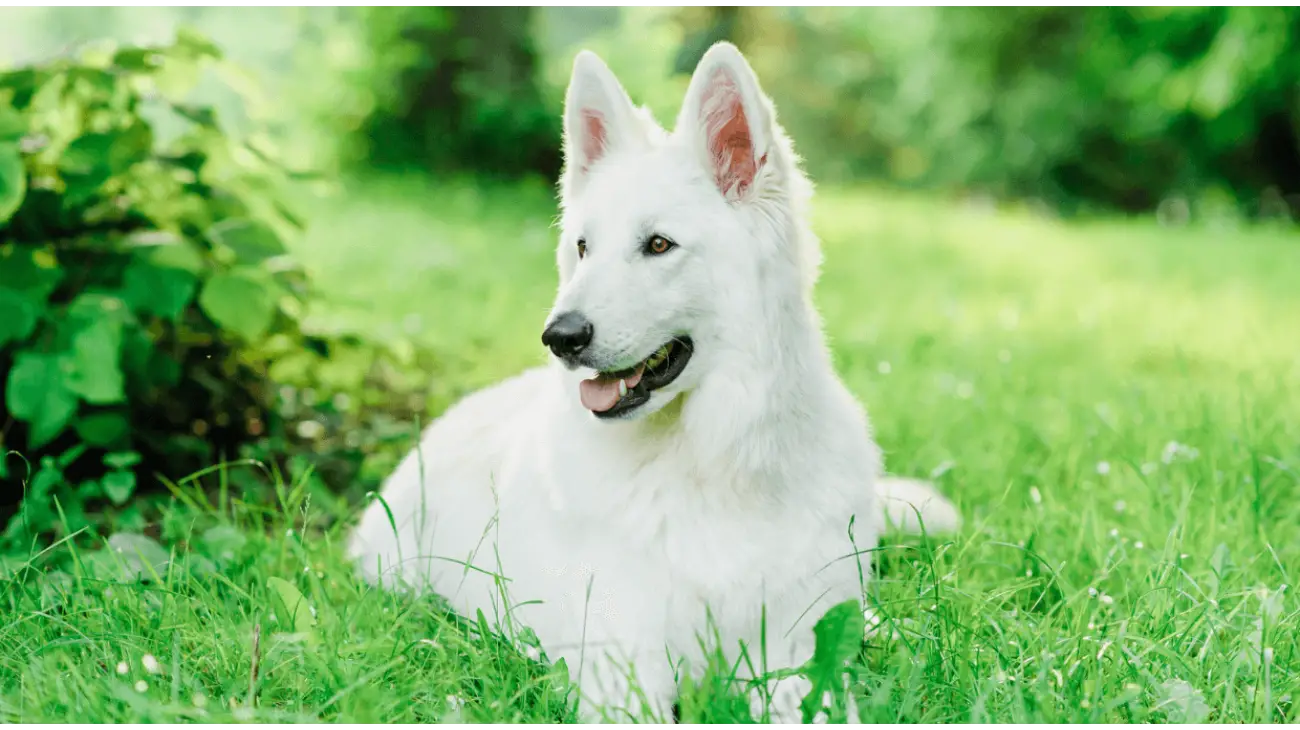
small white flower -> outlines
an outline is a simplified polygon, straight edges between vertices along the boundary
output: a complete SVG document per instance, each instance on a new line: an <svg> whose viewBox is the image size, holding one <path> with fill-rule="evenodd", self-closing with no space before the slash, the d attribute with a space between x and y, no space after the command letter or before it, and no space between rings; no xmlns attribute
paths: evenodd
<svg viewBox="0 0 1300 730"><path fill-rule="evenodd" d="M1095 630L1095 624L1091 622L1087 625L1087 630Z"/></svg>
<svg viewBox="0 0 1300 730"><path fill-rule="evenodd" d="M456 695L450 695L445 698L448 705L453 711L461 709L465 703L464 699Z"/></svg>
<svg viewBox="0 0 1300 730"><path fill-rule="evenodd" d="M1098 594L1098 590L1094 587L1090 587L1088 590L1090 597L1096 597Z"/></svg>
<svg viewBox="0 0 1300 730"><path fill-rule="evenodd" d="M1113 527L1109 534L1109 536L1113 538L1117 538L1119 535L1118 529Z"/></svg>
<svg viewBox="0 0 1300 730"><path fill-rule="evenodd" d="M135 690L140 693L143 693L147 691L148 687L147 683L143 680L138 680L134 685Z"/></svg>
<svg viewBox="0 0 1300 730"><path fill-rule="evenodd" d="M1194 460L1199 457L1199 450L1193 447L1178 443L1177 441L1170 441L1164 448L1162 452L1162 461L1166 464L1170 464L1177 460L1184 460L1189 461Z"/></svg>
<svg viewBox="0 0 1300 730"><path fill-rule="evenodd" d="M1110 595L1103 594L1098 598L1104 605L1109 605L1113 604L1114 600Z"/></svg>
<svg viewBox="0 0 1300 730"><path fill-rule="evenodd" d="M1029 492L1031 500L1035 504L1041 504L1042 500L1042 496L1040 490L1035 486L1031 487Z"/></svg>
<svg viewBox="0 0 1300 730"><path fill-rule="evenodd" d="M1104 476L1110 474L1111 468L1110 463L1106 461L1102 461L1097 463L1096 468L1097 473Z"/></svg>
<svg viewBox="0 0 1300 730"><path fill-rule="evenodd" d="M126 675L129 671L129 667L126 661L122 661L117 664L116 670L119 675Z"/></svg>
<svg viewBox="0 0 1300 730"><path fill-rule="evenodd" d="M1117 500L1113 506L1114 510L1118 513L1123 513L1126 509L1126 502L1123 500Z"/></svg>
<svg viewBox="0 0 1300 730"><path fill-rule="evenodd" d="M141 660L142 665L146 671L152 674L157 674L160 670L160 665L156 658L150 654L145 654Z"/></svg>
<svg viewBox="0 0 1300 730"><path fill-rule="evenodd" d="M1181 553L1180 556L1181 559L1187 559L1191 556L1190 555L1186 553Z"/></svg>
<svg viewBox="0 0 1300 730"><path fill-rule="evenodd" d="M1134 544L1135 549L1139 550L1144 549L1144 545L1143 541L1136 541Z"/></svg>
<svg viewBox="0 0 1300 730"><path fill-rule="evenodd" d="M197 708L204 708L207 704L207 698L203 693L199 693L194 695L192 699L193 705Z"/></svg>
<svg viewBox="0 0 1300 730"><path fill-rule="evenodd" d="M892 369L891 364L887 361L882 361L878 363L877 369L879 373L883 375L887 375L891 373Z"/></svg>

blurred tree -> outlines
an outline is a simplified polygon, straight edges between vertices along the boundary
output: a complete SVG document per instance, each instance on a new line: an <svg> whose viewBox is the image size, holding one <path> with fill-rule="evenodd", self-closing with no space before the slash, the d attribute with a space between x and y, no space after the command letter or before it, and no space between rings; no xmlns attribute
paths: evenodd
<svg viewBox="0 0 1300 730"><path fill-rule="evenodd" d="M1277 201L1300 194L1300 13L1295 8L941 8L789 9L765 24L747 50L811 164L821 176L882 176L909 186L984 191L998 196L1043 198L1068 210L1093 204L1133 211L1151 210L1170 197L1208 202L1227 194L1245 214L1278 212Z"/></svg>
<svg viewBox="0 0 1300 730"><path fill-rule="evenodd" d="M369 139L368 160L381 167L418 167L435 170L468 170L487 175L510 176L532 173L555 177L560 166L558 114L545 103L537 81L537 62L532 39L533 9L526 7L407 7L370 9L366 18L374 60L373 82L377 88L375 106L360 132Z"/></svg>
<svg viewBox="0 0 1300 730"><path fill-rule="evenodd" d="M681 26L683 38L674 63L673 73L690 75L708 48L716 43L726 41L743 48L742 29L742 19L745 9L739 7L718 7L683 8L676 13L677 21Z"/></svg>

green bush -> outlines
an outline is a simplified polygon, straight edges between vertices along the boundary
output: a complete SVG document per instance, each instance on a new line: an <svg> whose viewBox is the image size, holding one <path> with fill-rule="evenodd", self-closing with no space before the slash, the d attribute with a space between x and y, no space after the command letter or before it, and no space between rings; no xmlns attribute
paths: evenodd
<svg viewBox="0 0 1300 730"><path fill-rule="evenodd" d="M168 47L92 50L78 57L0 73L0 390L0 447L6 454L0 472L10 519L3 540L12 543L55 528L76 530L90 523L85 507L91 503L130 521L132 495L143 473L181 474L227 455L276 426L269 346L285 339L305 347L298 324L306 280L286 252L284 241L300 225L283 199L285 176L265 146L234 140L224 133L211 109L183 104L184 92L221 57L215 46L184 31ZM173 139L160 139L154 121L169 116L186 121Z"/></svg>

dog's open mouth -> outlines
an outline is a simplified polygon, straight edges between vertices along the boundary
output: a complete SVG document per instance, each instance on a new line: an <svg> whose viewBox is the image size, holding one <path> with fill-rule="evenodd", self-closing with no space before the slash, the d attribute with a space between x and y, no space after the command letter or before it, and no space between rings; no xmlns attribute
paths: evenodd
<svg viewBox="0 0 1300 730"><path fill-rule="evenodd" d="M689 337L683 336L675 338L662 346L652 355L633 367L614 372L600 373L594 378L582 381L579 389L582 404L600 418L611 418L625 414L648 402L652 391L666 386L675 380L685 368L693 352L693 343Z"/></svg>

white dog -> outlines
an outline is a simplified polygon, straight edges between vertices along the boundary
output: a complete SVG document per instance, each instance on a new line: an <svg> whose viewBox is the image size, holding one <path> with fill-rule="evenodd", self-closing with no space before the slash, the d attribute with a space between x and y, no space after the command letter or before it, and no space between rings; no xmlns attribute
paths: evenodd
<svg viewBox="0 0 1300 730"><path fill-rule="evenodd" d="M821 256L805 214L811 188L750 67L735 47L720 43L707 52L694 73L673 133L661 129L646 110L635 108L607 66L590 51L577 55L566 99L558 294L541 339L553 356L549 367L535 369L463 399L432 424L365 512L351 549L367 579L438 592L464 615L531 627L551 660L564 658L580 689L582 717L635 715L644 708L667 720L677 693L678 671L700 668L702 633L722 638L720 650L734 660L745 644L753 667L797 667L813 655L813 624L831 604L862 597L862 552L875 546L887 519L906 529L953 530L960 522L955 508L924 483L879 478L882 462L863 411L833 371L811 296ZM773 719L797 722L808 682L797 675L769 686ZM768 656L757 656L763 633Z"/></svg>

